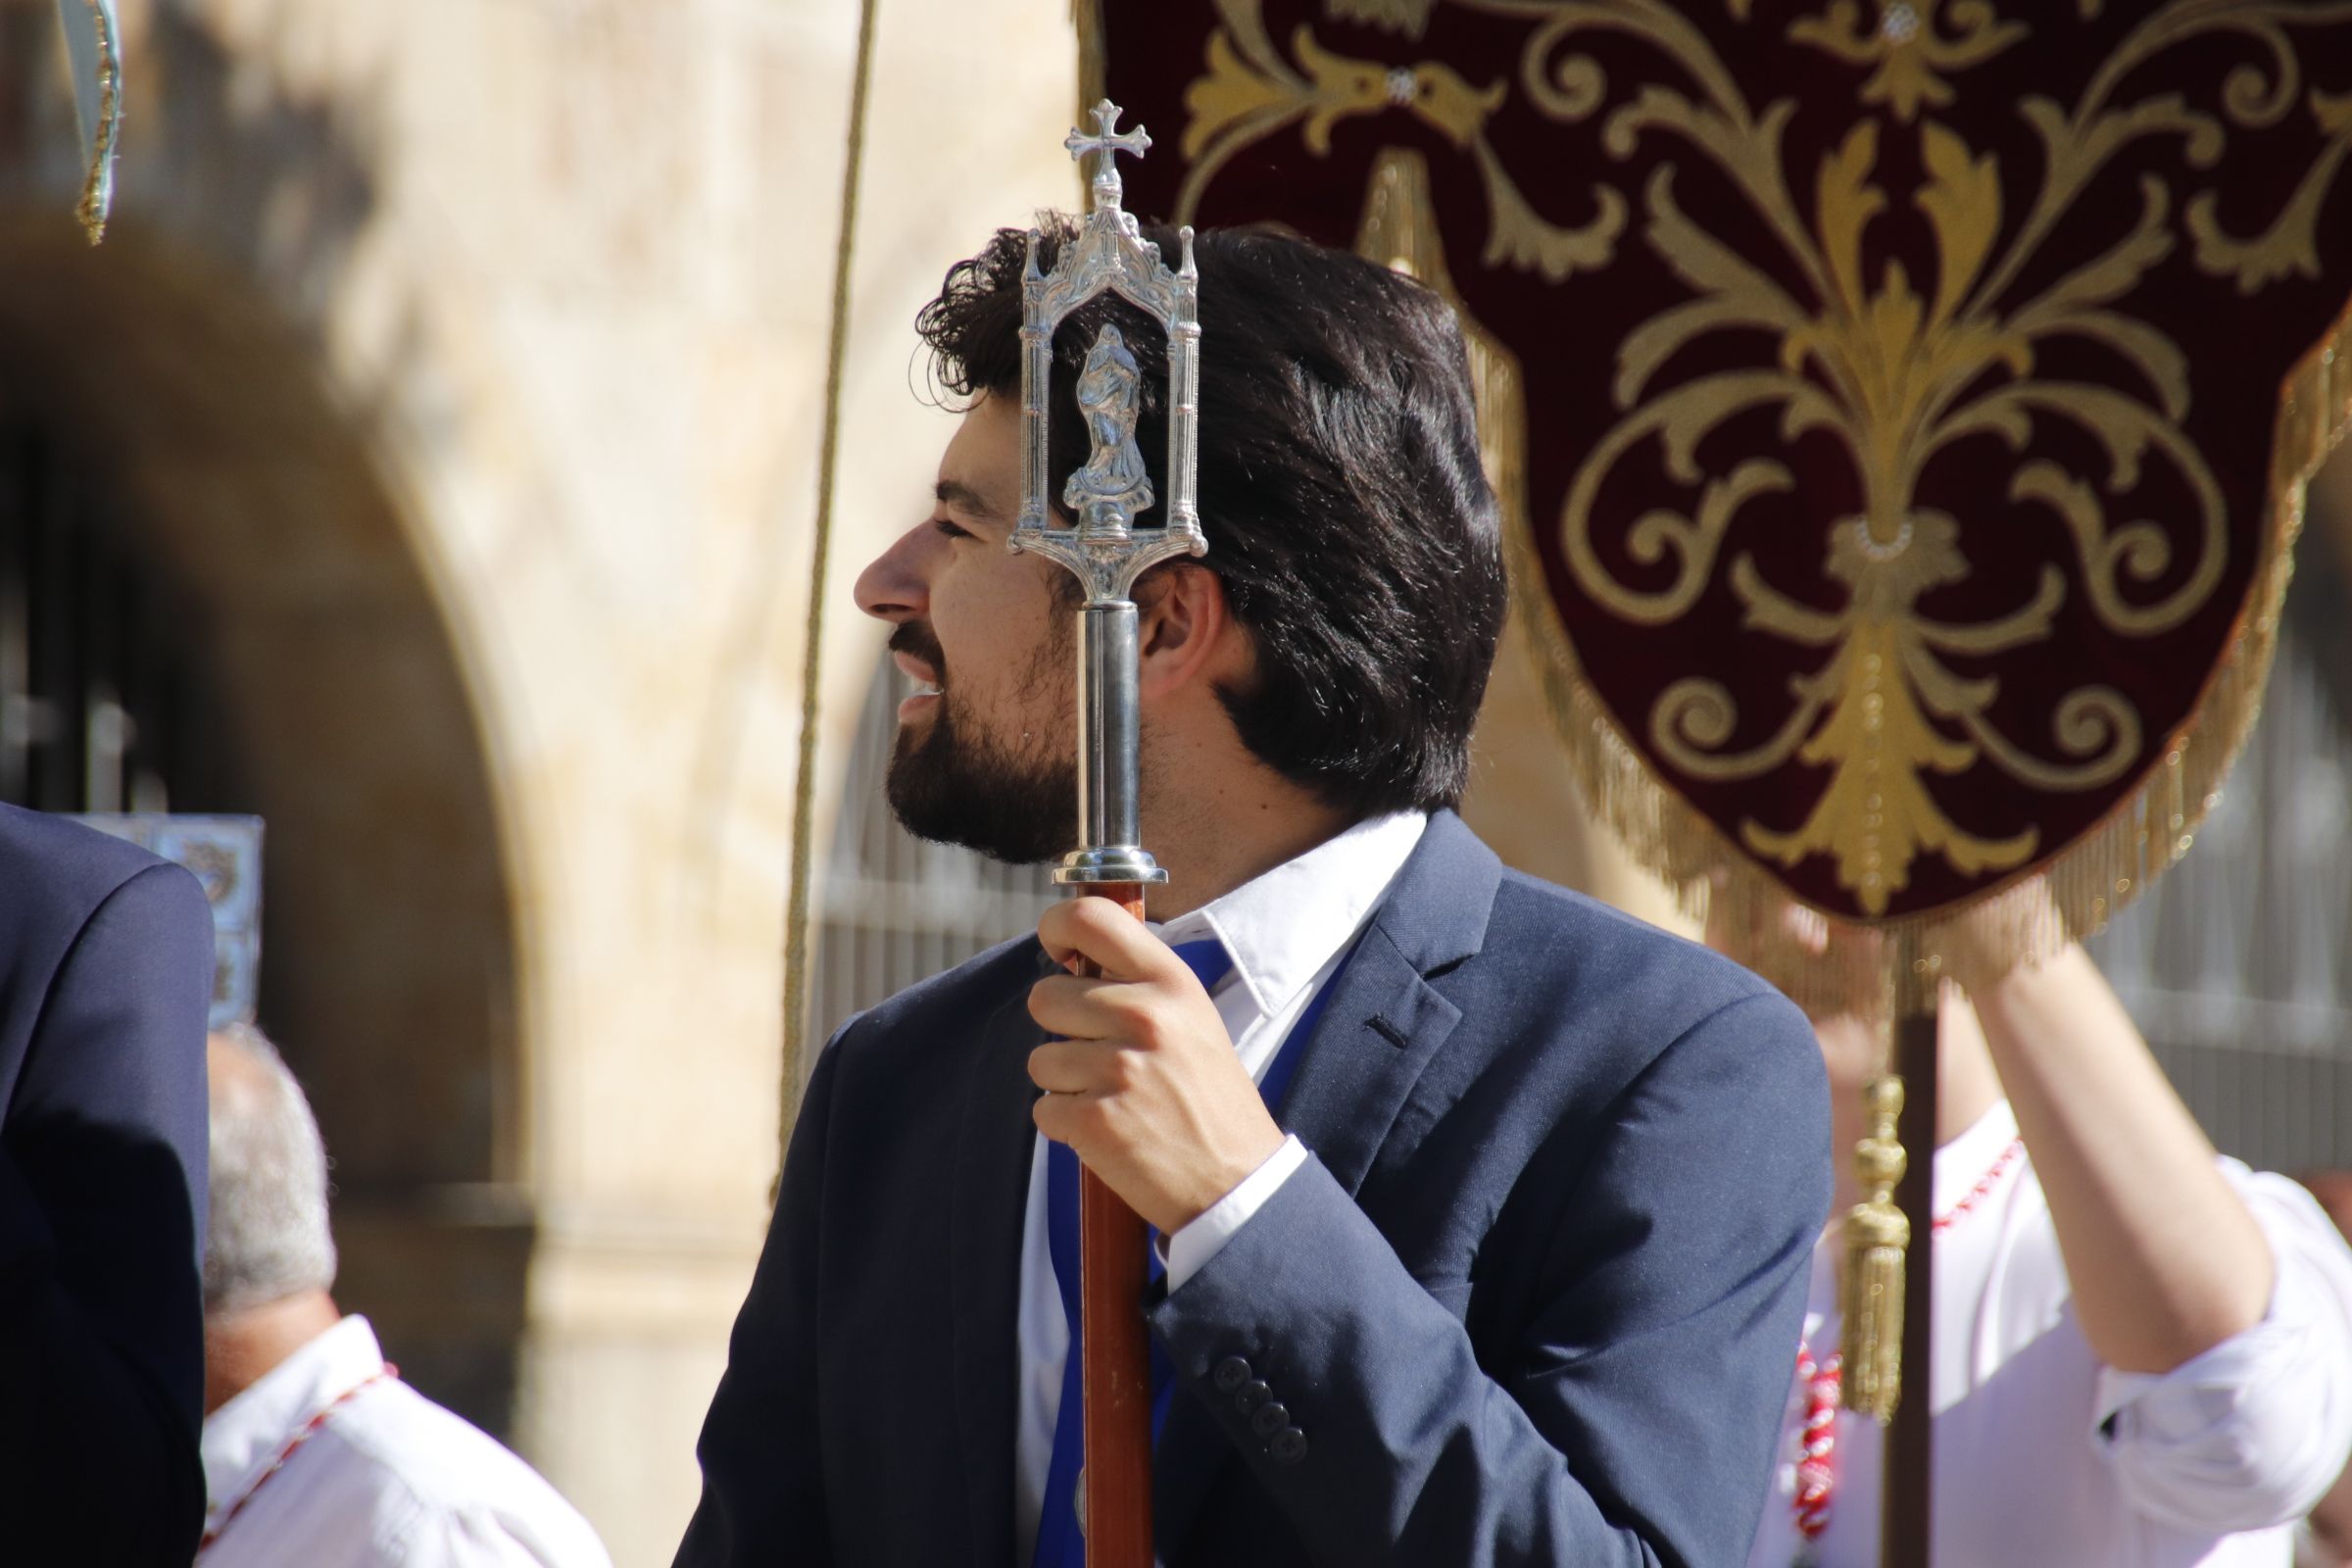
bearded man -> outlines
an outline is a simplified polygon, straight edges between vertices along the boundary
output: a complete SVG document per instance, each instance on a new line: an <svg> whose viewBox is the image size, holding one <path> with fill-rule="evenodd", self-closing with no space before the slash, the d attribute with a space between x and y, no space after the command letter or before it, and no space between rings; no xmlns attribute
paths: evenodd
<svg viewBox="0 0 2352 1568"><path fill-rule="evenodd" d="M1210 554L1158 565L1139 580L1142 817L1170 880L1152 894L1154 927L1097 898L1056 904L1028 936L906 991L845 1026L818 1058L792 1142L772 1227L700 1446L706 1490L677 1562L1066 1568L1083 1561L1070 1356L1075 1161L1094 1169L1156 1230L1164 1272L1142 1302L1160 1357L1153 1520L1161 1561L1177 1565L1724 1564L1740 1560L1756 1526L1831 1173L1824 1071L1802 1015L1743 969L1577 896L1506 871L1453 813L1505 601L1495 503L1481 468L1463 343L1449 311L1428 290L1356 258L1261 233L1208 232L1196 241L1202 321L1199 494ZM935 508L864 569L856 593L920 689L903 704L888 798L911 831L1023 862L1065 850L1074 825L1071 581L1056 564L1004 549L1019 508L1022 234L1008 230L952 272L918 323L943 382L969 402L938 469ZM1138 443L1154 466L1165 449L1165 346L1133 309L1106 299L1074 314L1054 339L1056 384L1074 381L1101 324L1117 323L1149 388ZM1054 401L1048 494L1057 495L1089 447L1077 408Z"/></svg>

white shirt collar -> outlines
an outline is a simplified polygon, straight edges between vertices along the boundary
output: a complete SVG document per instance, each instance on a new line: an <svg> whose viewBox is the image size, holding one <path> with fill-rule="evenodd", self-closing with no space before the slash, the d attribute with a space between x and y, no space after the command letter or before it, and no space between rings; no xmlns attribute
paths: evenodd
<svg viewBox="0 0 2352 1568"><path fill-rule="evenodd" d="M1278 1015L1354 935L1378 904L1428 827L1427 812L1407 811L1363 820L1314 848L1159 928L1169 945L1214 935L1233 958L1235 979L1249 991L1261 1016Z"/></svg>
<svg viewBox="0 0 2352 1568"><path fill-rule="evenodd" d="M201 1453L210 1509L219 1509L250 1491L258 1472L274 1461L287 1441L315 1415L384 1370L385 1363L368 1322L353 1313L309 1342L206 1417L202 1427Z"/></svg>

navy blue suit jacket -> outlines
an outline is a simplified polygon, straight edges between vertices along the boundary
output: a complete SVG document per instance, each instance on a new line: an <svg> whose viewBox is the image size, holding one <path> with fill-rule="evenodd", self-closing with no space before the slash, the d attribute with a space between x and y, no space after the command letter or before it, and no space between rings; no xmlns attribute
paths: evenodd
<svg viewBox="0 0 2352 1568"><path fill-rule="evenodd" d="M1456 817L1437 815L1346 966L1278 1116L1315 1155L1182 1290L1146 1303L1182 1385L1155 1454L1155 1534L1162 1562L1187 1568L1451 1568L1479 1564L1736 1565L1745 1558L1765 1494L1831 1177L1826 1083L1816 1041L1795 1007L1739 966L1581 897L1507 871ZM792 1142L774 1220L701 1443L705 1494L676 1560L689 1568L781 1564L1012 1568L1016 1292L1032 1138L1026 1056L1042 1037L1023 1006L1043 961L1033 938L997 949L853 1020L819 1058ZM1277 1444L1259 1430L1237 1387L1262 1381L1304 1443Z"/></svg>
<svg viewBox="0 0 2352 1568"><path fill-rule="evenodd" d="M55 817L0 805L0 1562L184 1568L194 1553L206 1499L198 1455L203 1381L200 1279L207 1143L205 1033L214 963L212 916L194 876L124 842Z"/></svg>

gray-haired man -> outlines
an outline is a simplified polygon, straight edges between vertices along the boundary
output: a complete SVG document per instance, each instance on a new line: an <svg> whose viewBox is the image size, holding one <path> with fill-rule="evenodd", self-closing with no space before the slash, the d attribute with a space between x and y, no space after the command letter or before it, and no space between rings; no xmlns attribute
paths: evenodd
<svg viewBox="0 0 2352 1568"><path fill-rule="evenodd" d="M315 1120L298 1085L270 1042L255 1029L239 1026L212 1037L209 1050L213 1185L204 1273L206 1388L202 1452L209 1501L199 1560L203 1568L611 1568L608 1556L585 1520L528 1466L479 1430L411 1390L384 1360L366 1319L342 1314L330 1295L337 1260L328 1224L326 1158Z"/></svg>

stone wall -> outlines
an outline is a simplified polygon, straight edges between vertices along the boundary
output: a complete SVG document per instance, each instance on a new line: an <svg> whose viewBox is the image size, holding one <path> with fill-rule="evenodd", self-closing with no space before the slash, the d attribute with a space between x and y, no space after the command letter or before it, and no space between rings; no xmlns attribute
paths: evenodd
<svg viewBox="0 0 2352 1568"><path fill-rule="evenodd" d="M113 237L97 254L74 249L72 134L51 8L9 0L0 30L0 373L88 446L156 564L184 590L225 709L230 793L273 817L266 1016L317 1096L337 1163L347 1303L371 1312L416 1380L508 1434L597 1522L622 1565L665 1563L696 1494L692 1446L758 1247L777 1154L782 929L817 450L857 7L738 0L124 0L130 104ZM882 0L858 260L825 662L829 711L846 727L878 642L847 606L857 565L921 512L949 422L910 388L911 316L953 259L1078 187L1057 142L1073 117L1074 52L1063 0Z"/></svg>

